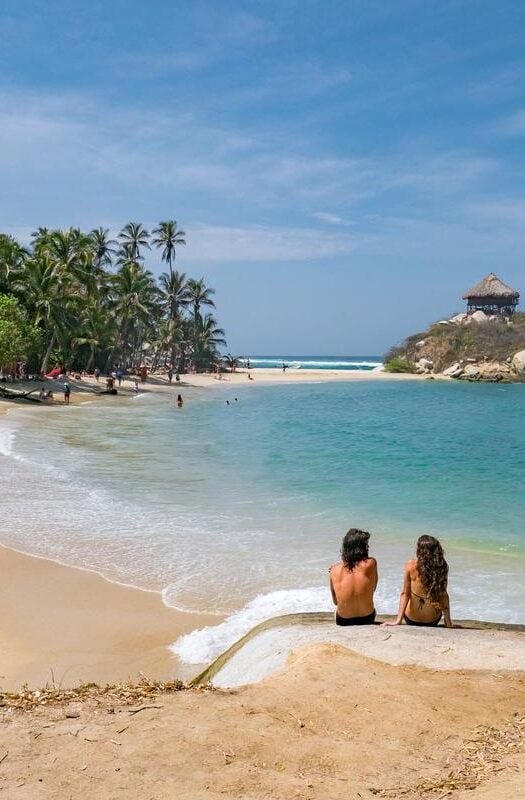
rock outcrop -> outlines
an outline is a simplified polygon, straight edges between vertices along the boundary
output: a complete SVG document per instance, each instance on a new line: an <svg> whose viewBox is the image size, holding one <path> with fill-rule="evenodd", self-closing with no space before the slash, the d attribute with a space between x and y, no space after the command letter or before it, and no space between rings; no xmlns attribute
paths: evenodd
<svg viewBox="0 0 525 800"><path fill-rule="evenodd" d="M525 381L525 312L516 312L510 317L499 315L489 315L480 310L472 313L461 313L431 325L429 329L410 336L399 346L393 348L385 358L385 367L387 371L390 359L392 364L391 371L410 371L423 375L443 375L450 378L468 381Z"/></svg>
<svg viewBox="0 0 525 800"><path fill-rule="evenodd" d="M525 350L522 350L514 354L511 363L512 368L517 374L521 375L525 374Z"/></svg>

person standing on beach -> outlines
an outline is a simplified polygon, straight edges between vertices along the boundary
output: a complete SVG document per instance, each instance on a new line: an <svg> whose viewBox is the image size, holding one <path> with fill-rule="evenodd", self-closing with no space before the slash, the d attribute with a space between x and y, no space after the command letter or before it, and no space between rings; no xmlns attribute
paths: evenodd
<svg viewBox="0 0 525 800"><path fill-rule="evenodd" d="M69 405L70 401L70 392L71 392L69 383L65 381L64 386L64 401L66 405Z"/></svg>
<svg viewBox="0 0 525 800"><path fill-rule="evenodd" d="M168 379L170 384L172 383L173 377L173 371L170 366L168 373Z"/></svg>
<svg viewBox="0 0 525 800"><path fill-rule="evenodd" d="M335 622L339 626L373 624L375 620L374 594L378 581L377 561L369 556L369 533L359 529L351 528L344 537L341 550L342 561L329 568L331 596L336 607Z"/></svg>
<svg viewBox="0 0 525 800"><path fill-rule="evenodd" d="M416 558L409 560L405 566L402 590L400 597L398 614L395 621L382 624L392 626L404 623L412 626L433 627L437 626L443 615L445 627L453 628L450 612L450 603L447 589L449 568L445 558L445 553L439 541L434 536L424 535L418 539L416 547Z"/></svg>

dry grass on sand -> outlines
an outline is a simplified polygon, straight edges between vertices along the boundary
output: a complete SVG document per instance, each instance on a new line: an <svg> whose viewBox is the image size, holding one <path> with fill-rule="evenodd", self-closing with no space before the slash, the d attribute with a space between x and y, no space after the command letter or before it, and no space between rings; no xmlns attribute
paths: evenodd
<svg viewBox="0 0 525 800"><path fill-rule="evenodd" d="M387 665L354 654L336 645L318 645L296 652L283 672L259 684L233 691L186 690L178 684L166 687L145 684L142 690L121 688L102 693L90 688L55 699L46 695L20 704L33 710L13 710L18 698L5 698L0 731L0 797L36 800L81 798L85 800L162 800L236 797L251 800L266 798L353 799L388 798L443 798L479 800L520 798L524 795L525 709L525 679L522 674L450 673Z"/></svg>

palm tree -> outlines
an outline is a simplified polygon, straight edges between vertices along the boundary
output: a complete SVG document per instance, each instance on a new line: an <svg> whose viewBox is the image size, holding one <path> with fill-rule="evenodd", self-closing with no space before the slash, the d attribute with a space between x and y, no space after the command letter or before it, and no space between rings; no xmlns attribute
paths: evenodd
<svg viewBox="0 0 525 800"><path fill-rule="evenodd" d="M200 371L203 369L208 369L216 362L218 354L218 347L226 345L224 330L217 326L217 322L211 314L208 314L203 317L198 319L197 328L194 332L194 351L193 355L196 371Z"/></svg>
<svg viewBox="0 0 525 800"><path fill-rule="evenodd" d="M50 355L66 326L68 299L68 293L57 265L48 255L40 258L28 259L21 270L17 271L12 284L13 291L22 301L29 313L31 322L43 332L44 339L47 343L40 367L40 372L44 374L47 370Z"/></svg>
<svg viewBox="0 0 525 800"><path fill-rule="evenodd" d="M168 221L160 222L158 227L151 232L156 237L151 241L155 246L163 248L161 256L162 260L168 263L170 271L176 256L176 247L186 244L185 237L185 232L177 228L177 222L174 220Z"/></svg>
<svg viewBox="0 0 525 800"><path fill-rule="evenodd" d="M171 320L179 320L182 310L189 304L190 300L185 273L181 273L170 269L170 273L162 273L159 277L159 291L160 301L166 313Z"/></svg>
<svg viewBox="0 0 525 800"><path fill-rule="evenodd" d="M215 308L215 304L210 295L216 294L214 290L205 286L204 278L196 280L192 279L188 280L187 287L189 304L193 305L193 343L194 355L199 352L198 334L199 328L202 322L200 311L202 305L207 305Z"/></svg>
<svg viewBox="0 0 525 800"><path fill-rule="evenodd" d="M126 251L132 261L137 261L142 260L141 252L141 248L145 248L150 249L149 240L149 232L143 227L142 223L129 222L123 227L118 236L121 242L121 249Z"/></svg>
<svg viewBox="0 0 525 800"><path fill-rule="evenodd" d="M0 292L8 292L9 284L11 274L21 268L28 253L11 235L0 234Z"/></svg>
<svg viewBox="0 0 525 800"><path fill-rule="evenodd" d="M91 247L95 263L98 267L106 267L111 266L112 258L116 251L115 246L117 245L117 241L110 238L110 230L100 227L91 231L89 235L91 243Z"/></svg>
<svg viewBox="0 0 525 800"><path fill-rule="evenodd" d="M214 307L214 290L205 285L204 279L188 280L186 274L173 269L177 246L185 244L184 233L173 220L160 223L153 233L153 243L162 249L162 260L169 267L156 283L152 275L142 264L141 250L149 248L148 233L140 223L128 223L118 235L118 252L107 228L95 228L87 234L77 228L58 230L39 228L32 234L30 247L25 251L12 237L0 234L0 291L16 295L26 314L30 325L38 330L30 358L38 360L42 373L47 371L53 351L60 350L62 358L71 366L85 366L89 370L104 357L110 365L116 353L129 363L135 364L144 350L155 351L154 363L169 354L173 366L184 372L189 354L197 369L206 369L218 359L218 350L225 345L224 332L211 314L202 314L203 306ZM117 266L116 272L111 272L114 262Z"/></svg>
<svg viewBox="0 0 525 800"><path fill-rule="evenodd" d="M31 234L31 250L35 255L39 255L47 249L51 233L47 227L40 227Z"/></svg>
<svg viewBox="0 0 525 800"><path fill-rule="evenodd" d="M233 374L240 365L241 361L240 357L235 357L229 353L221 357L227 368L231 371Z"/></svg>
<svg viewBox="0 0 525 800"><path fill-rule="evenodd" d="M77 346L85 345L89 346L89 356L85 368L86 372L91 372L95 364L96 353L104 344L111 340L114 333L114 319L105 308L94 300L90 299L82 310L80 320L80 334L73 338L73 344Z"/></svg>
<svg viewBox="0 0 525 800"><path fill-rule="evenodd" d="M188 305L189 301L187 286L186 275L170 268L170 272L161 274L159 278L159 290L158 295L161 306L171 325L170 329L173 333L177 330L177 336L171 335L171 364L175 366L177 355L177 346L180 342L179 331L181 327L182 313L183 309Z"/></svg>
<svg viewBox="0 0 525 800"><path fill-rule="evenodd" d="M122 265L116 274L112 278L113 297L112 310L114 314L118 331L117 341L110 354L110 360L117 349L132 360L141 351L145 333L147 332L156 316L156 289L152 274L137 263L127 263Z"/></svg>
<svg viewBox="0 0 525 800"><path fill-rule="evenodd" d="M200 309L203 304L214 308L215 304L211 296L215 294L215 289L206 287L204 280L203 278L197 280L193 279L188 280L187 285L189 303L193 306L193 320L196 325L200 315Z"/></svg>

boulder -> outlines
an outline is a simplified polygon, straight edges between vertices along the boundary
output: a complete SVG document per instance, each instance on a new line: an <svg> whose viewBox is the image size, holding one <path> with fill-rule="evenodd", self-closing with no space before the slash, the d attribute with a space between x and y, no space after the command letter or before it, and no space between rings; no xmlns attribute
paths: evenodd
<svg viewBox="0 0 525 800"><path fill-rule="evenodd" d="M525 374L525 349L514 354L511 364L514 371L519 374Z"/></svg>
<svg viewBox="0 0 525 800"><path fill-rule="evenodd" d="M443 371L443 375L453 378L456 378L463 374L463 368L459 363L455 363Z"/></svg>
<svg viewBox="0 0 525 800"><path fill-rule="evenodd" d="M476 365L467 364L463 370L463 376L469 378L476 378L480 376L480 370Z"/></svg>
<svg viewBox="0 0 525 800"><path fill-rule="evenodd" d="M434 362L427 358L423 358L423 357L418 360L417 365L419 367L421 367L425 369L429 369L433 368L434 364Z"/></svg>
<svg viewBox="0 0 525 800"><path fill-rule="evenodd" d="M418 348L425 346L426 342L426 340L424 339L417 342L416 341L415 347Z"/></svg>
<svg viewBox="0 0 525 800"><path fill-rule="evenodd" d="M466 312L462 313L460 313L450 318L449 322L455 324L461 324L466 320L468 316Z"/></svg>
<svg viewBox="0 0 525 800"><path fill-rule="evenodd" d="M487 322L489 320L489 316L482 311L478 310L469 315L469 319L472 321L479 323Z"/></svg>

